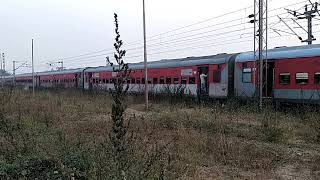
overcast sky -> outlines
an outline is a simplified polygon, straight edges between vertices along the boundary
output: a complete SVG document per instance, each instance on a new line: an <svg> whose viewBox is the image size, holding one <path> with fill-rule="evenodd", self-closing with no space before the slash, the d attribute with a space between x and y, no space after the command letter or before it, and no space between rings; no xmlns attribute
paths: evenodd
<svg viewBox="0 0 320 180"><path fill-rule="evenodd" d="M128 50L126 62L137 62L142 61L142 0L0 0L0 52L4 52L6 56L6 70L12 70L12 60L25 61L31 62L31 39L35 38L35 62L36 72L51 69L46 63L63 59L66 68L70 68L105 65L105 56L112 56L112 47L114 40L114 26L113 12L119 13L120 32ZM146 0L148 51L150 61L180 57L208 55L252 50L253 29L247 17L252 11L253 0L232 0L228 1L216 0ZM283 18L289 17L283 8L276 8L291 5L287 8L296 9L303 7L302 0L269 0L270 27L290 32L283 23L279 23L275 15L279 14ZM274 30L270 30L269 47L301 45L296 36L281 32L279 36ZM298 29L289 18L288 24L305 39L306 35L302 29ZM314 26L315 36L320 39L319 26L319 20L314 20ZM17 73L30 72L31 68L20 68ZM306 26L305 21L300 21L301 25ZM77 56L87 54L87 56ZM226 16L218 17L224 14Z"/></svg>

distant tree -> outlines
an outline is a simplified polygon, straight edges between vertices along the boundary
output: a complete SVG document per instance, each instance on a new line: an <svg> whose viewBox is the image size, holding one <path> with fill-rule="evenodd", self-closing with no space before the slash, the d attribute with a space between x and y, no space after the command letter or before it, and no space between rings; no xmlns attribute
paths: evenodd
<svg viewBox="0 0 320 180"><path fill-rule="evenodd" d="M127 163L126 157L127 145L126 141L127 127L125 123L124 114L127 107L126 102L126 97L129 87L126 82L129 77L131 72L127 63L124 63L123 58L127 52L121 49L123 42L120 38L119 28L118 21L118 17L116 13L114 14L115 30L116 36L114 45L116 52L114 53L115 63L112 63L107 57L107 60L112 68L113 66L113 71L116 75L116 79L113 83L115 88L109 90L111 94L113 99L112 110L112 130L109 137L113 148L115 164L116 164L116 179L125 179L126 175Z"/></svg>

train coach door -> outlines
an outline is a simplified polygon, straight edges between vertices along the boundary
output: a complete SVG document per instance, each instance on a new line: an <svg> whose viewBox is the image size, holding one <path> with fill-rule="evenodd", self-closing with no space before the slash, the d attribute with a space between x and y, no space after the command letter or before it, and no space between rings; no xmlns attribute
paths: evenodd
<svg viewBox="0 0 320 180"><path fill-rule="evenodd" d="M202 67L198 67L198 80L199 78L198 85L198 91L200 94L201 95L207 95L210 93L208 92L209 86L209 80L208 82L209 77L208 76L209 68L208 66L204 66Z"/></svg>
<svg viewBox="0 0 320 180"><path fill-rule="evenodd" d="M268 62L266 69L265 67L263 73L264 73L263 77L264 87L263 96L266 97L272 97L273 95L274 79L274 69L275 65L274 62Z"/></svg>
<svg viewBox="0 0 320 180"><path fill-rule="evenodd" d="M78 88L78 85L79 81L78 83L79 74L75 74L74 81L74 88Z"/></svg>
<svg viewBox="0 0 320 180"><path fill-rule="evenodd" d="M93 84L92 74L90 71L88 74L87 72L87 76L88 88L90 90L92 90Z"/></svg>

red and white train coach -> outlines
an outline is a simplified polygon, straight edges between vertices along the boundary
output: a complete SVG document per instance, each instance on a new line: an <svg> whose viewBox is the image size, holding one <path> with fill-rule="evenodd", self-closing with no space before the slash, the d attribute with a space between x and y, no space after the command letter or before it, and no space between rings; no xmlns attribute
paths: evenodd
<svg viewBox="0 0 320 180"><path fill-rule="evenodd" d="M77 69L71 69L59 71L53 71L43 72L37 73L36 78L37 86L48 88L49 87L55 87L74 88L80 88L83 86L82 83L82 76L83 70L84 69L81 68Z"/></svg>
<svg viewBox="0 0 320 180"><path fill-rule="evenodd" d="M150 62L148 64L148 82L150 91L154 93L160 93L166 90L174 91L180 88L183 88L185 94L195 96L199 94L211 96L211 97L224 98L228 96L233 90L228 88L233 84L233 80L228 79L233 72L228 62L234 62L235 55L231 54L218 54L218 55L198 57L192 57L180 59L165 60ZM116 74L112 72L112 67L99 67L97 68L89 68L85 70L85 89L106 89L113 88L113 82L116 78ZM128 81L129 87L129 91L134 92L143 92L145 82L144 71L144 67L143 63L136 63L132 64L129 64L129 68L132 70L130 79Z"/></svg>
<svg viewBox="0 0 320 180"><path fill-rule="evenodd" d="M178 59L156 61L148 63L148 78L149 90L154 93L159 93L171 91L174 92L182 89L184 94L195 96L202 95L215 98L225 98L233 96L244 98L254 98L258 92L258 73L253 52L246 52L238 54L220 54L211 56L193 57ZM268 67L263 69L263 79L264 85L263 96L272 98L278 102L293 102L320 103L320 45L309 45L305 46L276 48L268 51ZM45 87L54 87L56 86L68 88L99 89L112 89L117 76L113 71L113 67L94 67L88 68L54 71L36 73L35 78L36 86ZM128 65L132 72L127 82L130 92L143 92L145 81L143 63L134 63ZM16 83L27 86L32 86L32 74L16 75ZM12 81L9 77L7 81Z"/></svg>
<svg viewBox="0 0 320 180"><path fill-rule="evenodd" d="M268 51L268 66L263 71L263 78L264 86L263 95L266 97L270 97L279 102L297 102L316 103L320 103L320 45L307 45L309 46L286 47L273 49ZM235 73L235 95L242 97L254 97L258 91L257 83L258 81L258 72L254 64L254 57L253 52L248 52L239 54L236 59L236 63L234 71Z"/></svg>
<svg viewBox="0 0 320 180"><path fill-rule="evenodd" d="M83 87L82 80L83 69L71 69L69 70L55 71L51 71L34 73L35 86L38 87L50 88L51 87L75 88L81 88ZM28 74L24 74L16 75L15 77L11 76L7 78L8 83L9 82L15 82L16 85L18 85L26 87L32 87L33 84L32 79L32 75L33 74L29 73Z"/></svg>

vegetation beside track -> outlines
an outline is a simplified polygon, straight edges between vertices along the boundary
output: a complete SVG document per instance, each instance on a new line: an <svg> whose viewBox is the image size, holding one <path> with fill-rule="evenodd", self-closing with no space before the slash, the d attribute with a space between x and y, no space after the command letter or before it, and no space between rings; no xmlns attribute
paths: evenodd
<svg viewBox="0 0 320 180"><path fill-rule="evenodd" d="M135 96L130 96L127 103L128 107L125 118L128 127L127 138L129 143L127 148L128 152L125 161L127 165L128 179L191 179L236 178L259 179L320 179L320 113L312 110L298 111L275 112L270 107L260 114L250 105L240 104L235 101L226 102L222 105L212 103L204 105L163 100L159 101L153 100L149 111L144 110L143 97ZM112 127L111 114L111 99L107 93L86 93L75 91L38 91L34 97L29 92L16 90L1 91L0 124L0 179L106 179L110 179L114 173L115 163L109 136Z"/></svg>

